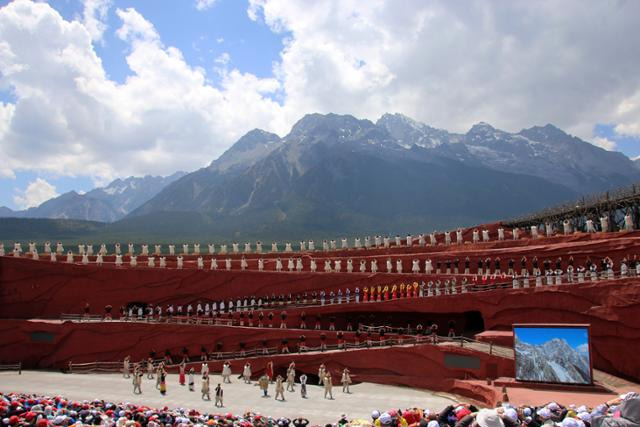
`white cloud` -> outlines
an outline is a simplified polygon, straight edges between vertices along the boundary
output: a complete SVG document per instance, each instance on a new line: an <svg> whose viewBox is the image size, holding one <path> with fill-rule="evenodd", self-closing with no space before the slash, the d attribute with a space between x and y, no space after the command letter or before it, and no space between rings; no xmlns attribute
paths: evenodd
<svg viewBox="0 0 640 427"><path fill-rule="evenodd" d="M89 176L99 185L116 177L151 174L170 174L177 170L192 170L205 165L222 153L234 141L251 128L283 129L279 105L268 97L266 92L279 90L279 82L272 78L263 79L234 70L224 73L219 89L208 84L205 70L187 64L178 48L164 46L154 26L134 9L115 10L122 23L115 34L130 46L126 59L131 72L123 84L109 80L82 22L66 21L47 4L18 0L0 9L0 85L11 87L18 101L0 109L0 130L5 129L0 142L0 152L7 161L6 169L46 172L54 176Z"/></svg>
<svg viewBox="0 0 640 427"><path fill-rule="evenodd" d="M214 62L219 65L224 66L226 66L230 61L230 56L228 52L223 52L223 53L216 58L215 58Z"/></svg>
<svg viewBox="0 0 640 427"><path fill-rule="evenodd" d="M11 125L11 121L15 110L15 106L13 104L0 102L0 140L2 140L4 136L8 131Z"/></svg>
<svg viewBox="0 0 640 427"><path fill-rule="evenodd" d="M86 0L84 16L69 22L46 3L16 0L0 8L0 88L10 90L17 101L0 105L0 176L12 176L16 170L42 171L52 175L90 176L99 184L119 176L172 173L176 170L193 170L210 162L246 131L257 127L283 134L306 112L347 113L374 120L386 112L401 112L425 123L455 131L466 131L472 124L482 120L509 131L550 122L590 141L596 123L614 123L619 134L640 135L640 56L627 54L640 51L640 2L601 1L585 7L579 0L522 2L459 2L406 0L400 8L394 0L378 0L364 4L358 0L299 2L280 0L251 0L247 14L285 36L284 46L270 78L260 78L244 70L234 69L224 55L218 59L228 65L217 70L221 82L213 87L205 69L188 64L180 50L164 44L155 26L133 8L115 10L121 22L115 34L127 44L126 59L130 72L122 84L109 79L92 43L103 34L108 1Z"/></svg>
<svg viewBox="0 0 640 427"><path fill-rule="evenodd" d="M215 4L217 0L195 0L195 5L197 10L202 11L210 8Z"/></svg>
<svg viewBox="0 0 640 427"><path fill-rule="evenodd" d="M152 24L148 21L138 12L133 8L128 8L124 10L120 9L116 9L116 14L122 21L122 26L117 30L116 34L121 40L133 42L138 41L155 42L159 42L160 37Z"/></svg>
<svg viewBox="0 0 640 427"><path fill-rule="evenodd" d="M640 51L639 2L604 1L586 9L579 1L494 2L486 1L467 3L443 1L428 2L407 0L399 8L396 1L370 1L365 8L359 0L339 0L327 2L293 2L286 0L249 0L248 17L266 22L274 31L290 33L278 69L286 97L286 110L352 113L374 119L384 112L399 111L430 124L456 131L466 131L474 123L483 120L507 130L516 130L536 124L553 123L591 140L595 123L619 123L618 105L640 88L640 56L627 53ZM634 105L630 120L637 125L640 120L638 97L628 101ZM640 128L621 125L619 131L636 132Z"/></svg>
<svg viewBox="0 0 640 427"><path fill-rule="evenodd" d="M617 121L618 123L614 129L620 135L636 137L640 137L640 90L637 90L634 95L624 99L620 102L616 110Z"/></svg>
<svg viewBox="0 0 640 427"><path fill-rule="evenodd" d="M93 41L102 41L103 34L107 27L106 22L108 11L112 4L111 0L84 0L84 4L82 21L84 26L91 36Z"/></svg>
<svg viewBox="0 0 640 427"><path fill-rule="evenodd" d="M25 190L23 191L16 189L16 193L13 198L14 203L22 209L39 206L42 203L50 199L59 195L56 191L56 188L45 180L38 177L35 181L30 182Z"/></svg>
<svg viewBox="0 0 640 427"><path fill-rule="evenodd" d="M616 142L606 138L602 137L595 137L591 142L592 144L609 151L614 151L617 147L617 146Z"/></svg>

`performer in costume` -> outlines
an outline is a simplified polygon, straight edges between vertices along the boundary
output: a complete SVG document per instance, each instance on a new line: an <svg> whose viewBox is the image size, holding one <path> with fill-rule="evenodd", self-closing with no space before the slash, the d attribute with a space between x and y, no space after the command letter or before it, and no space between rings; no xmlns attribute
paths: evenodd
<svg viewBox="0 0 640 427"><path fill-rule="evenodd" d="M202 377L202 384L201 389L202 399L205 400L211 400L210 395L210 381L208 373L204 373Z"/></svg>
<svg viewBox="0 0 640 427"><path fill-rule="evenodd" d="M323 384L324 379L326 371L326 367L325 367L324 363L322 363L319 368L318 372L318 376L319 380L318 379L318 384Z"/></svg>
<svg viewBox="0 0 640 427"><path fill-rule="evenodd" d="M341 382L343 386L343 390L342 388L343 393L347 393L350 394L350 392L349 387L352 382L349 369L346 366L343 370L342 375Z"/></svg>
<svg viewBox="0 0 640 427"><path fill-rule="evenodd" d="M278 400L278 396L280 396L282 401L285 401L284 392L283 376L278 375L276 378L275 392L276 392L275 396L275 400Z"/></svg>
<svg viewBox="0 0 640 427"><path fill-rule="evenodd" d="M301 391L301 397L303 398L307 398L307 388L306 390L307 375L303 373L300 377Z"/></svg>
<svg viewBox="0 0 640 427"><path fill-rule="evenodd" d="M265 373L267 377L270 382L273 382L274 369L274 365L273 361L269 361L266 366L266 369Z"/></svg>
<svg viewBox="0 0 640 427"><path fill-rule="evenodd" d="M243 376L245 383L250 384L251 382L251 376L252 374L251 369L251 365L248 361L244 366L243 371Z"/></svg>
<svg viewBox="0 0 640 427"><path fill-rule="evenodd" d="M130 357L129 355L125 357L123 361L123 377L126 378L130 378Z"/></svg>
<svg viewBox="0 0 640 427"><path fill-rule="evenodd" d="M188 376L189 391L195 391L195 377L194 379L195 371L193 367L189 369Z"/></svg>
<svg viewBox="0 0 640 427"><path fill-rule="evenodd" d="M333 387L331 374L328 370L325 375L323 384L324 386L324 397L326 400L329 395L328 399L332 400L334 399L332 395L332 385Z"/></svg>
<svg viewBox="0 0 640 427"><path fill-rule="evenodd" d="M286 383L287 381L287 391L291 391L291 392L295 391L294 387L295 377L295 368L293 368L289 367L287 374Z"/></svg>
<svg viewBox="0 0 640 427"><path fill-rule="evenodd" d="M165 396L167 391L166 380L166 370L165 372L164 369L160 372L160 391L161 395Z"/></svg>
<svg viewBox="0 0 640 427"><path fill-rule="evenodd" d="M258 379L258 384L260 388L263 393L263 397L268 397L268 388L270 380L268 376L264 374Z"/></svg>
<svg viewBox="0 0 640 427"><path fill-rule="evenodd" d="M179 384L183 386L185 385L185 375L186 363L185 359L183 359L180 364L179 367Z"/></svg>
<svg viewBox="0 0 640 427"><path fill-rule="evenodd" d="M215 389L215 406L218 407L224 407L223 402L223 390L220 384L219 383Z"/></svg>
<svg viewBox="0 0 640 427"><path fill-rule="evenodd" d="M221 376L223 377L223 382L226 383L231 383L230 379L232 374L232 373L229 361L225 361L223 365L222 372Z"/></svg>

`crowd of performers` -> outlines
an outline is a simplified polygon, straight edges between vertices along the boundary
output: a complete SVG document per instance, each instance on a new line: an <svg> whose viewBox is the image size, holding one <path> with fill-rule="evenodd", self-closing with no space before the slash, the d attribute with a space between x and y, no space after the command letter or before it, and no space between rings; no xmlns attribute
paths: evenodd
<svg viewBox="0 0 640 427"><path fill-rule="evenodd" d="M464 240L464 231L461 227L452 232L421 234L415 236L408 234L404 239L397 235L393 238L377 235L373 237L355 238L351 246L346 238L342 238L339 245L335 239L322 241L322 252L353 249L369 249L399 247L449 245L488 242L493 238L502 241L506 239L505 229L501 226L497 231L497 236L492 236L489 229L473 229L471 242ZM205 259L200 255L206 252L210 256L208 269L215 270L219 268L232 269L233 260L229 258L219 260L213 255L264 253L268 252L261 241L253 243L247 241L241 249L241 243L222 244L217 247L212 243L207 244L206 250L198 243L191 245L187 243L182 244L181 250L174 244L167 245L168 255L176 258L177 268L183 268L185 255L197 255L197 268L205 269ZM130 242L124 247L119 243L114 243L111 254L115 255L115 266L124 265L123 254L129 255L129 265L134 267L138 265L137 256L146 257L147 267L166 267L167 259L162 244L155 244L152 249L149 244L136 245ZM102 243L96 251L93 244L79 244L77 253L83 264L95 263L99 265L103 264L103 258L109 254L106 244ZM287 261L280 258L273 260L258 259L255 268L263 271L267 263L274 262L276 271L302 271L304 267L301 258L290 257ZM377 266L377 260L372 260L368 267L363 259L357 265L349 258L344 265L345 272L366 271L376 272L384 266ZM62 243L58 242L54 245L49 241L44 243L43 252L52 262L65 255L65 249ZM342 260L325 260L322 268L312 259L308 269L313 272L322 269L326 272L343 270ZM546 223L543 227L531 226L529 230L529 238L550 237L557 233L552 223ZM598 230L605 232L610 230L608 217L601 217L598 228L592 218L586 221L584 231L588 233L594 233ZM313 252L317 250L314 240L299 241L298 252ZM27 252L33 259L39 259L39 253L36 242L30 241ZM626 213L623 231L634 231L634 224L631 214ZM569 220L564 220L562 234L567 235L577 231ZM526 234L522 228L512 228L511 239L517 240ZM18 257L24 253L21 242L15 242L12 252L13 256ZM292 243L286 241L283 252L289 254L294 252ZM272 242L270 253L280 253L280 247L277 242ZM240 269L244 270L249 268L248 260L243 257L240 261ZM75 262L74 251L66 251L67 262ZM411 270L416 273L423 271L414 259ZM386 263L386 271L393 272L393 261L389 258ZM403 268L401 260L395 260L396 271L401 273ZM0 241L0 256L5 256L5 245ZM423 270L428 274L428 265Z"/></svg>
<svg viewBox="0 0 640 427"><path fill-rule="evenodd" d="M399 284L364 286L362 290L358 287L304 292L298 293L244 296L226 300L202 301L195 303L156 305L151 304L122 306L118 309L120 319L133 320L140 319L166 321L176 319L196 322L223 323L262 327L267 323L273 325L274 313L264 311L277 308L377 302L409 298L418 298L460 294L495 288L525 288L557 285L640 276L640 265L637 255L623 258L618 270L614 270L614 262L607 256L594 263L588 256L584 265L575 265L572 256L565 262L560 256L554 260L546 259L541 262L535 256L530 262L523 256L517 265L513 258L508 259L506 271L502 271L500 258L479 260L474 274L470 274L470 263L467 257L463 265L464 269L461 275L457 261L445 262L443 267L437 262L435 268L436 274L449 276L441 279ZM104 316L107 320L112 318L113 306L106 305ZM279 315L283 318L282 327L287 327L285 311ZM238 313L236 317L223 316L230 313ZM306 322L302 321L301 328L306 329ZM88 304L85 308L85 314L89 314Z"/></svg>
<svg viewBox="0 0 640 427"><path fill-rule="evenodd" d="M167 394L167 366L164 360L158 363L150 356L146 361L132 364L129 355L123 361L123 378L132 379L133 394L142 394L143 377L155 381L155 387L163 396ZM285 384L287 392L295 392L296 381L296 366L294 360L289 364L285 377L278 375L274 375L274 363L270 361L266 363L265 371L257 380L255 385L259 387L262 397L269 397L268 389L272 383L275 387L275 399L285 401ZM200 364L200 372L197 373L194 367L187 368L187 358L183 358L178 367L178 383L181 387L187 385L190 392L196 392L196 375L200 378L200 392L203 400L211 401L211 377L215 374L210 371L209 365L206 361ZM224 393L222 384L232 384L231 379L233 375L231 361L225 361L220 372L221 380L213 390L216 407L224 407ZM318 369L318 384L324 387L324 398L333 400L333 373L322 363ZM351 393L352 376L349 368L345 367L339 374L343 393ZM252 385L252 363L248 361L243 364L241 375L237 376L246 384ZM301 398L307 398L307 384L308 378L306 374L302 373L297 378L300 388Z"/></svg>
<svg viewBox="0 0 640 427"><path fill-rule="evenodd" d="M598 263L586 258L584 266L574 266L573 257L569 258L564 266L562 258L540 260L534 256L530 262L525 255L519 259L509 258L504 260L499 257L479 257L472 259L468 256L462 259L458 257L433 260L429 258L422 260L416 258L411 260L388 257L381 266L376 258L366 260L340 259L324 259L320 261L325 265L321 271L326 273L341 272L418 274L435 275L441 274L490 275L526 276L543 274L550 275L566 273L572 275L582 273L588 274L599 269L605 271L612 269L614 264L612 258L604 257ZM261 258L248 260L244 257L239 260L225 259L223 267L219 266L217 258L211 258L208 262L211 270L225 269L229 271L239 264L240 270L254 270L263 271L269 262L275 263L275 272L301 272L305 271L318 272L317 260L311 258L306 266L302 258L289 258L285 265L280 258L268 261ZM640 263L636 254L622 259L619 268L624 275L640 273ZM167 268L166 257L161 257L159 265L152 255L146 262L148 267ZM199 256L196 261L197 269L205 269L205 259ZM176 259L176 267L181 270L184 266L184 259L179 255ZM138 267L137 256L131 256L129 262L130 267ZM123 266L122 256L116 256L115 266ZM89 257L86 253L82 255L82 264L89 264ZM66 262L75 263L74 254L69 254ZM94 263L102 266L103 260L99 254ZM411 269L405 269L405 264L410 263ZM342 264L346 262L346 269Z"/></svg>
<svg viewBox="0 0 640 427"><path fill-rule="evenodd" d="M499 274L515 275L518 270L522 274L531 271L535 274L540 272L542 262L536 256L531 259L531 267L527 267L527 257L523 256L520 260L512 258L503 260L499 257L479 257L472 259L468 256L464 258L430 259L421 260L417 258L409 260L401 258L393 259L389 255L381 266L377 258L356 260L343 258L318 260L311 258L306 266L302 258L289 258L285 263L279 258L268 260L262 258L249 260L243 257L239 260L225 259L223 267L219 265L218 260L214 257L207 261L210 270L224 269L228 271L236 269L238 264L241 271L248 270L265 271L265 266L270 262L275 264L274 272L301 272L305 271L316 272L321 271L326 273L337 272L383 273L444 274L475 274L480 275ZM149 256L146 261L147 267L154 267L167 268L167 258L162 256L157 264L154 256ZM633 256L622 261L628 271L640 269L637 256ZM196 261L196 268L201 270L206 268L204 257L198 257ZM545 259L545 272L556 272L561 266L553 270L549 268L554 261ZM130 256L128 265L136 268L139 264L136 256ZM179 255L176 259L176 267L181 270L184 266L184 259ZM570 258L567 268L567 272L579 272ZM121 255L116 255L115 266L123 266L123 260ZM90 264L89 256L85 252L82 256L82 264ZM75 256L70 253L67 258L67 263L75 263ZM103 265L103 258L98 255L95 261L96 265ZM597 264L587 260L586 270L593 265L598 268ZM613 264L612 259L605 259L604 263ZM318 270L318 261L324 264L322 269ZM410 269L405 269L406 262L411 264ZM606 269L606 265L601 263L601 268ZM55 261L54 255L51 261Z"/></svg>
<svg viewBox="0 0 640 427"><path fill-rule="evenodd" d="M285 271L292 272L325 272L396 273L436 275L441 274L456 274L487 276L491 275L526 276L566 274L570 277L580 278L580 274L587 275L599 270L603 271L612 270L614 265L612 258L605 257L596 262L587 257L584 265L576 266L572 256L565 261L561 258L540 260L535 256L529 259L525 255L518 259L511 257L506 259L486 257L458 257L430 259L412 259L400 258L394 259L388 255L385 261L376 258L360 259L345 258L327 259L311 259L307 262L303 262L303 258L274 259L252 258L230 259L218 260L215 256L207 260L199 255L196 261L196 269L225 270L249 270L264 271L268 263L274 263L275 267L271 271L281 272ZM623 275L640 273L640 262L636 254L621 259L620 270ZM103 257L100 253L90 262L91 251L81 245L81 263L86 265L92 262L101 266L104 262ZM157 263L155 256L146 256L146 267L167 268L167 257L160 256ZM179 254L175 259L175 267L181 270L184 266L184 258ZM132 268L139 265L137 255L130 255L128 263ZM115 266L124 266L123 256L118 254L115 259ZM75 254L68 252L67 262L75 264ZM16 243L13 253L20 257L20 244ZM34 259L38 257L36 249L30 247L29 251ZM50 252L51 261L57 261L56 252ZM323 263L322 269L317 263Z"/></svg>
<svg viewBox="0 0 640 427"><path fill-rule="evenodd" d="M339 415L335 423L326 424L325 427L379 427L383 426L398 427L539 427L544 426L575 427L640 426L640 398L637 392L623 393L606 402L592 407L582 404L562 404L550 401L540 406L526 405L518 406L511 404L506 389L496 407L481 408L472 404L457 402L439 410L417 407L402 409L394 408L392 398L387 407L372 410L370 418L364 419L350 417L346 414ZM3 426L25 426L38 427L84 425L104 425L110 427L214 426L295 427L318 426L304 417L288 418L274 418L252 411L247 411L243 414L219 413L216 408L211 412L201 412L191 409L152 408L131 403L115 403L97 399L77 401L60 396L45 396L22 393L0 393L0 420Z"/></svg>

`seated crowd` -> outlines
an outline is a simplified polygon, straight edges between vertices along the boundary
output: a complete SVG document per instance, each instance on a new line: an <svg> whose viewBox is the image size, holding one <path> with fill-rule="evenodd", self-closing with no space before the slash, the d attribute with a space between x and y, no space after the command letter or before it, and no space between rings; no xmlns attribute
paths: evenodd
<svg viewBox="0 0 640 427"><path fill-rule="evenodd" d="M171 426L180 427L195 426L294 427L317 426L302 416L294 419L269 417L253 411L237 414L219 412L215 410L208 412L184 409L155 408L127 403L114 403L96 399L92 400L75 401L59 396L46 396L18 393L0 394L0 421L2 426L30 426L37 427L83 425L99 425L123 427L152 427ZM503 400L496 408L479 408L471 404L457 403L438 411L420 408L373 410L370 419L352 419L345 413L327 427L339 426L446 427L571 427L640 426L640 398L637 393L630 392L592 408L585 405L564 405L554 402L539 406L514 406Z"/></svg>

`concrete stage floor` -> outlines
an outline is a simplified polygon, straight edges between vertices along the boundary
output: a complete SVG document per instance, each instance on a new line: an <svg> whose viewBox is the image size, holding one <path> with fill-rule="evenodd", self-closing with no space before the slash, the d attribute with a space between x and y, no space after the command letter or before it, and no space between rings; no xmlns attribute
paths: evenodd
<svg viewBox="0 0 640 427"><path fill-rule="evenodd" d="M133 395L131 379L124 379L121 374L68 374L44 371L23 371L21 376L16 372L0 372L0 392L21 392L48 395L62 395L73 400L90 400L96 398L114 402L129 402L156 408L160 407L196 409L201 412L218 413L232 412L236 414L251 410L272 417L285 416L291 418L303 416L315 424L335 423L344 412L350 419L357 418L370 419L370 412L375 409L382 411L393 408L420 407L438 411L457 400L456 396L422 390L368 383L350 386L351 394L342 393L342 386L337 384L333 388L333 400L324 399L324 389L316 385L307 385L308 399L300 397L300 386L296 383L295 392L285 392L286 402L274 401L275 385L269 387L269 398L261 398L261 392L254 381L251 385L246 384L234 374L231 384L223 384L225 408L215 408L214 401L202 401L200 390L200 377L196 374L195 391L190 393L187 386L179 386L177 374L169 374L167 378L167 396L161 396L155 385L155 379L151 380L144 377L141 395ZM213 390L222 379L220 375L211 375L210 382L213 400Z"/></svg>

